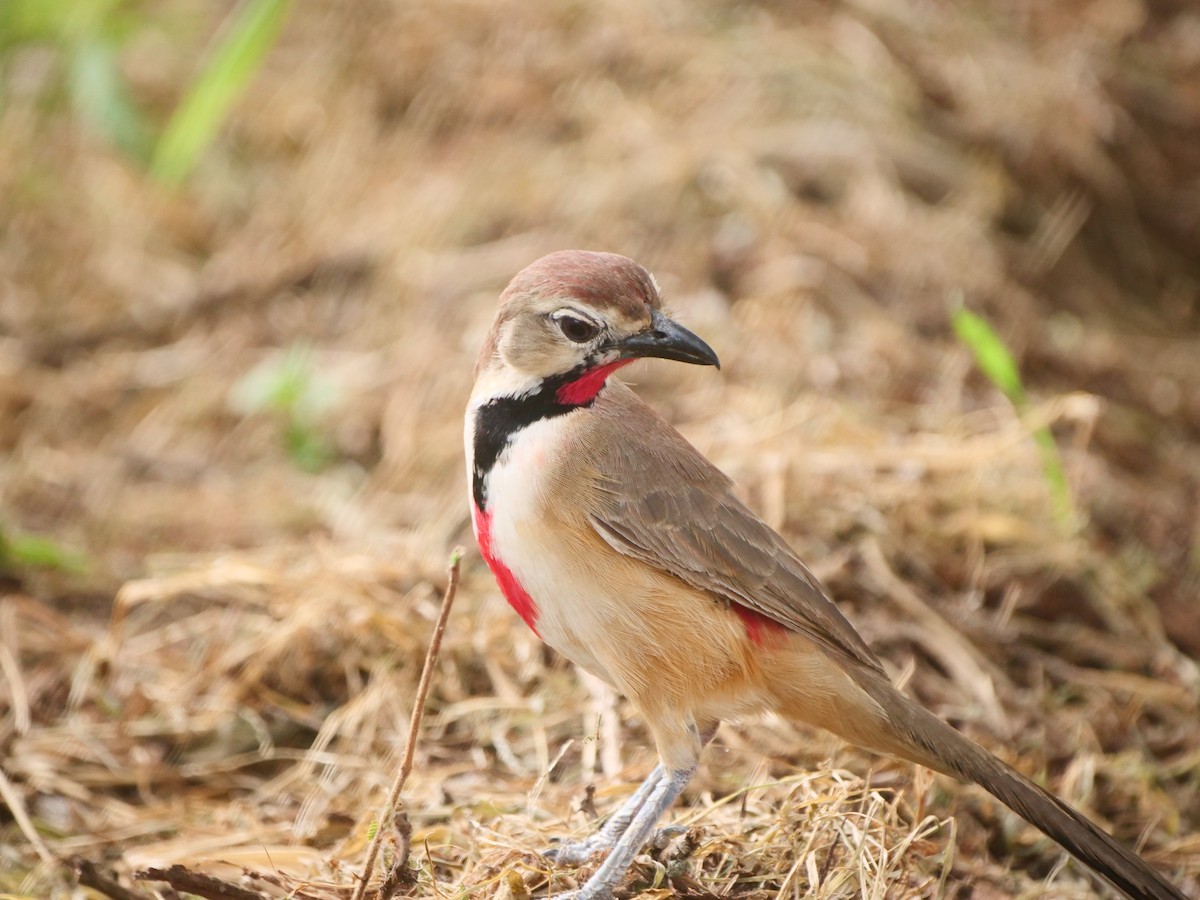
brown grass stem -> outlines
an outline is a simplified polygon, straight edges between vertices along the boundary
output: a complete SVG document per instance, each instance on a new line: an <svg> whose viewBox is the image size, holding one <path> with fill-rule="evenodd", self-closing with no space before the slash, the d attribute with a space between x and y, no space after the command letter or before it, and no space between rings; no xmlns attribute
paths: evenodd
<svg viewBox="0 0 1200 900"><path fill-rule="evenodd" d="M8 808L21 831L43 861L47 863L53 863L57 862L57 857L42 838L28 814L25 805L16 788L10 781L2 768L0 768L0 797Z"/></svg>
<svg viewBox="0 0 1200 900"><path fill-rule="evenodd" d="M425 705L447 620L458 587L462 557L465 551L457 546L451 555L446 589L443 595L441 606L429 644L412 709L408 733L399 771L393 783L388 800L378 819L378 825L370 845L362 875L353 895L353 900L363 900L381 847L385 830L384 823L395 819L395 812L408 777L412 769L418 735L423 717ZM406 851L393 863L393 869L406 864L408 855ZM404 842L405 847L410 846L409 842ZM395 880L389 876L388 882Z"/></svg>

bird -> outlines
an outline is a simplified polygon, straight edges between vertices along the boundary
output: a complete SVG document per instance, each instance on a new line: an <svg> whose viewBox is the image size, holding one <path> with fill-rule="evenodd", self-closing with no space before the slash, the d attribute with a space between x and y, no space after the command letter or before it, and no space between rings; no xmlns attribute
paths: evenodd
<svg viewBox="0 0 1200 900"><path fill-rule="evenodd" d="M664 313L658 283L640 263L614 253L564 249L540 258L516 274L501 295L493 323L480 351L463 424L472 526L482 556L511 608L545 643L628 698L640 713L657 748L658 765L628 799L591 837L546 851L556 863L577 864L607 850L603 863L567 898L593 900L611 897L661 818L686 787L720 721L768 712L824 729L859 747L922 765L983 788L1132 899L1181 900L1185 895L1160 873L1078 811L986 750L894 687L878 658L788 543L735 495L732 481L614 374L637 360L652 358L720 368L719 357L705 341Z"/></svg>

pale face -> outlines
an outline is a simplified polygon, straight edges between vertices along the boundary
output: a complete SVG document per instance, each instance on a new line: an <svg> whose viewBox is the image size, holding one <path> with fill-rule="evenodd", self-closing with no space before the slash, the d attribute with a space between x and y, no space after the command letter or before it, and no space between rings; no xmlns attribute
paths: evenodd
<svg viewBox="0 0 1200 900"><path fill-rule="evenodd" d="M602 311L576 300L552 300L532 304L513 315L502 326L497 348L505 365L524 374L543 378L614 361L620 356L617 342L649 327L651 320L650 308L646 307L644 316L634 320L620 310Z"/></svg>
<svg viewBox="0 0 1200 900"><path fill-rule="evenodd" d="M716 355L704 341L662 314L658 287L650 273L628 258L612 254L583 251L562 251L544 256L517 274L502 294L493 329L483 347L476 368L475 398L529 395L546 386L548 380L559 379L556 389L577 383L562 376L589 376L600 381L581 381L577 391L568 393L567 403L577 396L589 401L608 374L624 362L649 357L720 366Z"/></svg>

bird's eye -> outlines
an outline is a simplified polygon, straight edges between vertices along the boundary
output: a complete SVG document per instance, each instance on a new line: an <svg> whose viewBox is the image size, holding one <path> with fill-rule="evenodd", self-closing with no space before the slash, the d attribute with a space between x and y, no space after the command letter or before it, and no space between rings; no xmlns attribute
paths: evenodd
<svg viewBox="0 0 1200 900"><path fill-rule="evenodd" d="M565 337L576 343L583 343L589 341L595 337L599 330L598 326L589 321L568 315L556 316L556 323Z"/></svg>

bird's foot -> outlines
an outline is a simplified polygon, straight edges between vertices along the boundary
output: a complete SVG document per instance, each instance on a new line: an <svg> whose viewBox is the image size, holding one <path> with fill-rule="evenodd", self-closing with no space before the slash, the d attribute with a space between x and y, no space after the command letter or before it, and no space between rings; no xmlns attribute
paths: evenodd
<svg viewBox="0 0 1200 900"><path fill-rule="evenodd" d="M559 865L580 865L588 860L598 853L611 849L613 841L602 839L600 835L595 835L582 841L563 841L541 851L541 855L547 859Z"/></svg>
<svg viewBox="0 0 1200 900"><path fill-rule="evenodd" d="M599 853L609 851L614 845L616 840L599 832L582 841L563 841L541 851L542 856L559 865L581 865ZM660 851L665 849L673 839L688 832L687 827L682 825L671 825L655 830L647 841L648 846Z"/></svg>

